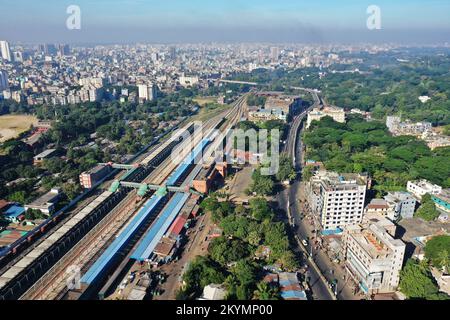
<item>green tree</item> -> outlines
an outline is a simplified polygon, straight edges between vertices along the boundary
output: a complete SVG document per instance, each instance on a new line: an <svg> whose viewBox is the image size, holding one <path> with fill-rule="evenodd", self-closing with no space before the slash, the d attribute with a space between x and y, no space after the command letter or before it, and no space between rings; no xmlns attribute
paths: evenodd
<svg viewBox="0 0 450 320"><path fill-rule="evenodd" d="M260 234L256 231L251 231L248 235L247 240L250 244L256 247L257 246L261 243L262 239Z"/></svg>
<svg viewBox="0 0 450 320"><path fill-rule="evenodd" d="M260 169L258 169L253 172L252 177L252 182L250 186L250 192L254 192L258 195L263 196L270 195L273 193L274 187L274 183L271 177L269 176L262 175Z"/></svg>
<svg viewBox="0 0 450 320"><path fill-rule="evenodd" d="M16 191L7 198L12 202L17 202L21 204L25 204L26 200L26 195L25 191Z"/></svg>
<svg viewBox="0 0 450 320"><path fill-rule="evenodd" d="M439 289L433 278L429 269L425 262L418 262L414 260L409 259L404 267L400 273L400 281L399 285L400 291L404 293L408 298L413 299L425 299L430 300L443 299L446 295L439 294Z"/></svg>
<svg viewBox="0 0 450 320"><path fill-rule="evenodd" d="M241 240L237 239L227 239L224 237L220 237L215 239L210 243L209 250L212 259L223 265L233 262L235 262L248 256L249 252L247 247Z"/></svg>
<svg viewBox="0 0 450 320"><path fill-rule="evenodd" d="M63 183L62 189L64 193L68 198L70 200L72 200L82 192L82 188L79 184L75 183L65 183L64 185Z"/></svg>
<svg viewBox="0 0 450 320"><path fill-rule="evenodd" d="M250 208L250 212L252 217L257 220L260 221L267 219L271 219L273 217L273 213L267 202L267 200L263 198L251 198L249 202Z"/></svg>
<svg viewBox="0 0 450 320"><path fill-rule="evenodd" d="M429 240L427 242L424 249L426 258L430 260L433 265L439 268L446 268L447 271L449 267L450 241L450 236L446 235L440 235L436 236Z"/></svg>
<svg viewBox="0 0 450 320"><path fill-rule="evenodd" d="M220 284L224 282L225 276L220 267L214 261L207 257L201 256L197 256L189 265L186 271L183 275L183 279L185 283L184 288L177 294L177 298L184 299L191 299L196 297L200 295L204 287L210 284Z"/></svg>
<svg viewBox="0 0 450 320"><path fill-rule="evenodd" d="M280 158L279 169L277 173L276 174L276 179L279 181L291 180L295 179L296 175L296 173L292 165L291 161L286 155L282 155Z"/></svg>
<svg viewBox="0 0 450 320"><path fill-rule="evenodd" d="M278 287L271 285L264 281L260 281L257 285L256 288L257 288L254 292L254 299L259 300L279 300L280 298L279 291Z"/></svg>
<svg viewBox="0 0 450 320"><path fill-rule="evenodd" d="M287 250L281 254L281 256L278 261L281 265L284 270L292 272L296 270L299 266L299 264L294 254L291 250Z"/></svg>
<svg viewBox="0 0 450 320"><path fill-rule="evenodd" d="M310 179L313 175L314 170L314 166L310 165L306 165L308 166L303 167L302 174L302 180L305 181L309 181Z"/></svg>
<svg viewBox="0 0 450 320"><path fill-rule="evenodd" d="M234 275L236 279L238 284L236 288L236 298L239 300L247 300L251 299L257 277L257 269L254 263L247 260L239 260L236 264L231 270L232 274Z"/></svg>
<svg viewBox="0 0 450 320"><path fill-rule="evenodd" d="M430 195L428 194L427 194L422 197L422 203L418 210L416 211L415 216L423 219L426 221L432 221L436 219L440 215L439 211L437 211L435 204L432 200Z"/></svg>

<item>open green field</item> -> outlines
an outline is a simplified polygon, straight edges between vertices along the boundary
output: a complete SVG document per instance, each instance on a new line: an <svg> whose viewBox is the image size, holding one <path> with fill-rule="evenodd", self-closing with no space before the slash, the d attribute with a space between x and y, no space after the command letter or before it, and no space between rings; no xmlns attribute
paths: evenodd
<svg viewBox="0 0 450 320"><path fill-rule="evenodd" d="M28 115L2 115L0 118L0 143L12 138L16 137L21 133L25 131L30 129L31 125L34 125L38 123L38 119L34 116Z"/></svg>
<svg viewBox="0 0 450 320"><path fill-rule="evenodd" d="M202 97L198 96L200 97L196 97L192 100L197 103L198 103L198 105L202 107L207 104L210 103L216 103L217 101L217 97Z"/></svg>
<svg viewBox="0 0 450 320"><path fill-rule="evenodd" d="M222 105L218 104L214 104L214 108L208 107L206 107L200 108L199 112L188 120L192 121L205 121L213 117L230 108L230 105L226 104Z"/></svg>

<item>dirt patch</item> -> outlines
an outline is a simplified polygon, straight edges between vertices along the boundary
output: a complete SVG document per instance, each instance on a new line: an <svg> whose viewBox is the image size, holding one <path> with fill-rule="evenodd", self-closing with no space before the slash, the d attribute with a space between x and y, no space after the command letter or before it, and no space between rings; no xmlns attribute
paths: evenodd
<svg viewBox="0 0 450 320"><path fill-rule="evenodd" d="M29 115L2 115L0 118L0 143L10 139L15 138L23 132L29 130L32 125L36 125L38 123L38 119L36 117Z"/></svg>

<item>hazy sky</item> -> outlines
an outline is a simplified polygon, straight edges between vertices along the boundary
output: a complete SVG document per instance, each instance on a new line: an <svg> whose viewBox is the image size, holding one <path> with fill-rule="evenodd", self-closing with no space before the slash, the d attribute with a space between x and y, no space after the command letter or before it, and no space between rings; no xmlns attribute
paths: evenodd
<svg viewBox="0 0 450 320"><path fill-rule="evenodd" d="M14 0L0 0L0 39L28 42L84 42L121 43L141 41L148 42L266 41L271 42L345 42L397 41L421 43L450 42L450 0L266 0ZM382 30L368 30L366 26L367 15L366 8L373 4L381 7L381 16ZM71 4L81 7L81 30L67 30L66 25L67 15L66 8Z"/></svg>

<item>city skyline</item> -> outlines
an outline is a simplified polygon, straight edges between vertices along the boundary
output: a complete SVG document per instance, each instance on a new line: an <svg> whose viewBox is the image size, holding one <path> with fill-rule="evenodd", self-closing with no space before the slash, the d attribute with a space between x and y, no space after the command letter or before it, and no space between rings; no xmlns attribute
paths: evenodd
<svg viewBox="0 0 450 320"><path fill-rule="evenodd" d="M394 4L384 0L375 2L351 0L337 3L328 0L317 2L283 0L279 1L210 1L198 0L188 3L177 0L168 2L136 0L128 1L119 0L113 1L60 1L56 2L45 0L38 3L27 0L17 2L6 0L1 7L5 15L0 22L0 38L15 42L35 43L44 42L87 43L124 43L145 42L168 43L225 42L278 42L315 43L390 42L418 44L442 43L448 41L450 32L450 24L445 13L450 11L450 3L443 1L428 1L426 7L420 6L421 1L398 1ZM65 22L69 16L66 12L69 5L78 5L81 10L81 30L68 30ZM368 30L366 23L369 16L366 9L371 5L377 5L381 11L381 30Z"/></svg>

